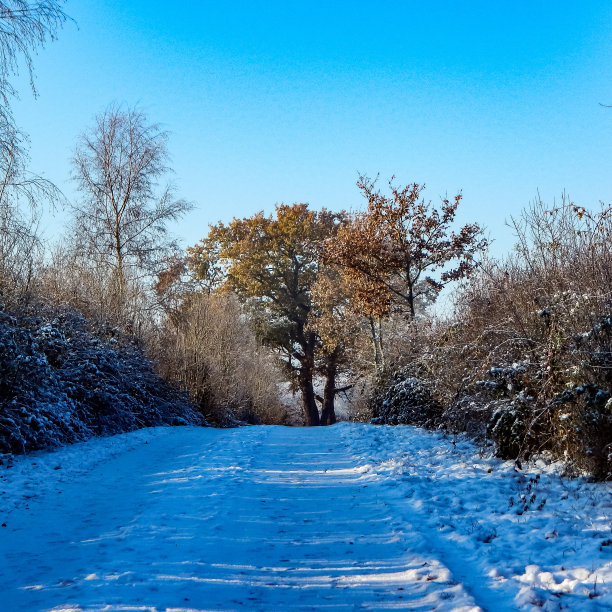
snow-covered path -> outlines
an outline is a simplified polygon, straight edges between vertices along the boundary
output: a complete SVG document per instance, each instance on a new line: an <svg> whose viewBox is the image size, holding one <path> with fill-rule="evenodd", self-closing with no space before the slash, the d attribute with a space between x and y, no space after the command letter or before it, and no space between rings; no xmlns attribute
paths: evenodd
<svg viewBox="0 0 612 612"><path fill-rule="evenodd" d="M80 610L172 610L177 612L212 610L436 610L610 609L610 562L600 568L598 597L590 597L586 586L593 577L593 567L584 569L583 580L559 565L556 575L539 566L555 562L551 551L538 553L539 542L529 526L533 549L525 560L525 542L505 543L500 521L483 522L515 484L503 463L490 459L465 463L474 449L459 451L448 439L409 428L383 428L343 424L334 427L303 429L256 427L233 430L182 428L141 431L22 459L2 474L0 504L0 609L5 611ZM521 537L522 514L504 516L511 538ZM542 542L547 528L542 508L538 513ZM553 516L556 537L563 538L562 521ZM492 465L498 473L506 479L493 480ZM485 508L469 510L471 503ZM482 477L483 487L473 477Z"/></svg>

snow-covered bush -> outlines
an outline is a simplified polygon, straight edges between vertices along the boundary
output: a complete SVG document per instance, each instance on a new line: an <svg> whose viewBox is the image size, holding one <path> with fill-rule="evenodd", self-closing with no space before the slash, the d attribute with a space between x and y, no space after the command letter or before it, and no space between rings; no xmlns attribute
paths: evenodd
<svg viewBox="0 0 612 612"><path fill-rule="evenodd" d="M441 405L433 398L431 390L425 382L413 372L405 369L395 372L386 379L382 379L371 401L372 417L372 422L379 424L408 424L434 428L438 423L442 410Z"/></svg>
<svg viewBox="0 0 612 612"><path fill-rule="evenodd" d="M612 441L608 400L612 385L612 207L592 214L564 199L560 207L549 209L541 202L536 202L513 224L517 237L516 254L501 261L487 261L459 294L454 318L430 343L427 371L436 373L428 380L446 408L444 418L449 428L463 421L458 416L461 410L488 419L487 432L496 444L498 454L504 458L527 457L546 450L565 460L576 471L587 471L603 478L612 475L609 459Z"/></svg>
<svg viewBox="0 0 612 612"><path fill-rule="evenodd" d="M532 414L530 402L523 394L520 394L510 402L499 402L495 404L495 408L488 425L488 435L495 442L498 456L507 459L513 459L519 457L531 432L530 425Z"/></svg>
<svg viewBox="0 0 612 612"><path fill-rule="evenodd" d="M0 453L18 453L85 439L92 436L122 432L146 426L166 424L202 424L203 420L186 398L157 375L135 339L111 328L95 330L72 308L53 308L39 304L14 315L0 311Z"/></svg>
<svg viewBox="0 0 612 612"><path fill-rule="evenodd" d="M598 477L605 478L612 474L612 395L609 389L603 389L593 384L585 384L567 389L551 401L551 421L552 429L555 433L553 439L555 452L567 460L570 468L576 472L589 472Z"/></svg>

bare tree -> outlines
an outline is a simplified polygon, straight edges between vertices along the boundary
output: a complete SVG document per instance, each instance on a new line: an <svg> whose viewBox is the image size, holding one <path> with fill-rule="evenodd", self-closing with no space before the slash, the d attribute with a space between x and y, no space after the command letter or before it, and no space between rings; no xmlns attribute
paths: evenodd
<svg viewBox="0 0 612 612"><path fill-rule="evenodd" d="M167 223L178 219L193 207L184 200L175 198L175 190L171 183L159 184L170 172L167 144L168 136L158 125L149 123L145 115L138 110L121 108L113 105L96 118L93 128L83 133L79 139L73 159L73 176L82 195L80 202L73 205L75 233L79 240L81 251L95 265L105 267L112 275L113 289L119 309L124 305L129 283L153 276L160 271L163 257L177 247L167 233Z"/></svg>
<svg viewBox="0 0 612 612"><path fill-rule="evenodd" d="M17 150L14 145L24 143L15 127L10 102L18 94L9 79L18 74L20 65L25 65L33 94L38 95L35 86L32 55L48 41L55 39L57 32L68 18L61 8L64 0L42 0L34 2L27 2L23 0L2 0L0 4L0 153L4 158L8 153L13 157L22 150L20 146Z"/></svg>
<svg viewBox="0 0 612 612"><path fill-rule="evenodd" d="M15 90L8 81L9 76L17 74L20 61L24 62L28 73L33 92L36 96L36 89L34 84L32 54L48 40L54 40L57 32L68 18L62 9L63 0L41 0L34 2L27 2L23 0L2 0L0 4L0 95L6 105L9 97L15 94Z"/></svg>
<svg viewBox="0 0 612 612"><path fill-rule="evenodd" d="M41 212L40 204L44 202L55 205L64 201L61 191L51 182L29 171L27 167L29 157L23 145L23 137L14 126L4 123L0 129L0 302L6 305L24 301L28 298L36 270L41 261L43 248L37 233Z"/></svg>
<svg viewBox="0 0 612 612"><path fill-rule="evenodd" d="M27 137L15 125L10 102L18 94L9 80L18 74L20 65L25 65L33 94L37 95L34 80L32 55L49 40L53 40L57 32L68 18L61 8L63 0L43 0L36 2L26 2L22 0L0 0L0 202L3 218L7 218L8 211L16 206L19 199L25 199L32 209L42 200L56 201L62 196L55 186L45 179L28 171Z"/></svg>
<svg viewBox="0 0 612 612"><path fill-rule="evenodd" d="M63 196L60 190L50 181L28 170L29 156L24 143L27 139L25 135L9 123L0 126L0 205L5 207L9 205L16 208L22 203L26 204L33 210L42 202L46 202L52 205L62 204Z"/></svg>
<svg viewBox="0 0 612 612"><path fill-rule="evenodd" d="M29 297L36 270L42 259L42 244L37 234L40 209L32 208L21 211L14 203L10 197L6 197L6 189L4 183L0 187L0 223L0 304L13 306L17 303L23 302Z"/></svg>
<svg viewBox="0 0 612 612"><path fill-rule="evenodd" d="M42 200L55 204L61 200L62 194L51 182L28 170L27 136L16 127L10 102L18 95L10 79L19 73L20 66L25 66L33 95L37 95L34 80L32 55L48 41L54 39L57 32L68 18L61 8L63 0L42 0L35 2L27 2L23 0L0 0L0 301L10 302L27 296L36 264L40 262L42 246L36 232L40 213L39 206ZM25 202L27 210L21 207Z"/></svg>

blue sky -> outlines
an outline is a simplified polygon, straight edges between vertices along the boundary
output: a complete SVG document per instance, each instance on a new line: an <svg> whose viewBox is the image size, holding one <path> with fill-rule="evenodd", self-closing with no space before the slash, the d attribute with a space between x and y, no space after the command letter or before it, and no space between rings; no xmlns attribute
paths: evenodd
<svg viewBox="0 0 612 612"><path fill-rule="evenodd" d="M56 182L73 198L69 161L77 135L112 101L137 106L170 132L170 149L180 194L195 203L198 208L173 229L190 245L206 234L208 223L250 215L262 209L271 212L276 202L308 202L314 207L359 209L364 203L355 184L358 174L381 175L381 184L394 173L399 183L426 183L426 196L434 201L462 190L464 199L461 221L476 220L487 226L500 253L509 249L513 239L503 220L518 213L537 193L550 202L564 191L583 206L612 201L612 112L598 103L612 103L612 2L497 2L291 1L244 2L68 1L65 9L75 19L35 59L39 98L34 100L24 84L14 106L18 124L30 134L32 167ZM46 218L46 235L51 238L60 232L62 214Z"/></svg>

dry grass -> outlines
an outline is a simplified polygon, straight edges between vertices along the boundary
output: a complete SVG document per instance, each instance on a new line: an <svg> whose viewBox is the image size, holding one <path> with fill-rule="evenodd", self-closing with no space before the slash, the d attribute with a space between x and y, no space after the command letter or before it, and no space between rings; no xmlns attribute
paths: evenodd
<svg viewBox="0 0 612 612"><path fill-rule="evenodd" d="M207 295L199 293L191 296L168 319L156 342L153 351L161 373L164 377L177 382L190 393L194 401L199 404L206 417L213 422L223 423L228 410L240 420L273 424L283 423L286 417L286 411L279 397L280 377L268 353L259 345L242 313L237 299L231 295Z"/></svg>

